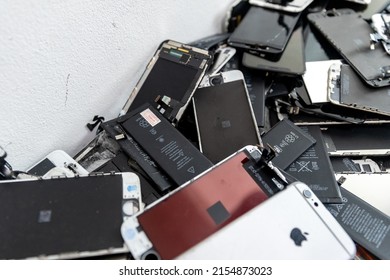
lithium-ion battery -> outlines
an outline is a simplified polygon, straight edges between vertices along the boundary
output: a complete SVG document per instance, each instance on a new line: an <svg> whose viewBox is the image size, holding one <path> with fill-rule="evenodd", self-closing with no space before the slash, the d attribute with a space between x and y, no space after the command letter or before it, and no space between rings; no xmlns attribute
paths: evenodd
<svg viewBox="0 0 390 280"><path fill-rule="evenodd" d="M147 104L128 114L132 116L123 121L122 126L126 132L137 141L137 142L146 152L166 173L174 182L180 185L192 179L199 174L213 166L213 164L189 141L155 109L151 106Z"/></svg>

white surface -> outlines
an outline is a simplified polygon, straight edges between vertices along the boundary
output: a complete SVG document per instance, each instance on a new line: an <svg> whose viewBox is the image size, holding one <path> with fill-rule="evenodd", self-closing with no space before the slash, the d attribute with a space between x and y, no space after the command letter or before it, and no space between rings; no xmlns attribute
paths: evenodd
<svg viewBox="0 0 390 280"><path fill-rule="evenodd" d="M24 170L53 150L61 149L73 156L95 136L84 126L96 115L102 115L108 120L117 116L149 60L161 42L166 39L171 39L186 43L221 32L225 14L233 0L217 1L200 0L194 1L166 0L152 1L136 0L114 1L71 0L67 1L53 0L47 1L0 0L0 144L8 153L7 159L15 170Z"/></svg>

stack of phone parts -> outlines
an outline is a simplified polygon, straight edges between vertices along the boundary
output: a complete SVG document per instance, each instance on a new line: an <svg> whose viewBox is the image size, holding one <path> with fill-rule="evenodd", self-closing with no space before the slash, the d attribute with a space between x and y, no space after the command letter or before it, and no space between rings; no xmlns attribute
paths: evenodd
<svg viewBox="0 0 390 280"><path fill-rule="evenodd" d="M146 103L155 104L156 99L166 97L169 101L164 101L166 106L163 111L166 118L173 122L178 121L188 105L195 90L200 82L208 67L211 59L211 55L208 51L170 40L163 42L153 57L148 64L143 74L131 94L122 111L122 115L139 107Z"/></svg>
<svg viewBox="0 0 390 280"><path fill-rule="evenodd" d="M248 145L255 145L261 143L259 132L251 103L249 97L242 72L237 70L227 71L217 75L211 76L206 76L200 88L198 88L194 95L193 100L194 111L198 134L199 146L202 153L210 160L215 163L227 157L236 151Z"/></svg>
<svg viewBox="0 0 390 280"><path fill-rule="evenodd" d="M372 29L368 23L357 13L349 9L340 9L336 10L309 14L308 19L328 40L341 54L367 84L374 87L382 87L390 85L390 75L388 75L388 67L390 64L390 57L382 48L370 49L369 39Z"/></svg>
<svg viewBox="0 0 390 280"><path fill-rule="evenodd" d="M135 259L142 259L155 258L170 259L174 258L222 228L254 207L266 200L271 196L283 189L286 184L276 174L264 176L264 170L271 170L264 166L258 165L253 159L261 157L261 152L255 146L247 146L229 157L195 179L177 189L168 196L164 197L159 201L146 208L142 213L127 220L122 227L122 235Z"/></svg>
<svg viewBox="0 0 390 280"><path fill-rule="evenodd" d="M0 185L1 195L0 209L2 214L1 218L0 239L0 259L60 259L79 258L124 253L128 251L120 234L120 228L124 220L142 209L139 177L132 173L124 173L120 174L105 174L67 178L1 181Z"/></svg>
<svg viewBox="0 0 390 280"><path fill-rule="evenodd" d="M332 65L329 70L329 84L328 88L329 92L328 94L330 102L334 104L354 109L366 111L387 116L390 116L390 110L389 87L373 88L364 83L361 79L355 72L352 67L347 64Z"/></svg>

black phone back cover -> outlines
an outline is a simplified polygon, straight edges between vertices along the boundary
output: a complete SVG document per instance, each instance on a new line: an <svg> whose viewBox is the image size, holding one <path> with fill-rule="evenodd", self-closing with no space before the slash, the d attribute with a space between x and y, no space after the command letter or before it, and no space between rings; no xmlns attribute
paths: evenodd
<svg viewBox="0 0 390 280"><path fill-rule="evenodd" d="M205 156L215 163L225 158L247 145L254 145L259 144L259 139L256 122L253 113L247 92L243 80L238 80L215 86L200 88L196 91L193 98L196 112L197 123L203 152Z"/></svg>

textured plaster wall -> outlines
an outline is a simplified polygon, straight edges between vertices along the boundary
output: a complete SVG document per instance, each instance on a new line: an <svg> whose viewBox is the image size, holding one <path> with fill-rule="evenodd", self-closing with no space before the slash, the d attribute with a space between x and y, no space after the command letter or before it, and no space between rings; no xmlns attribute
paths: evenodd
<svg viewBox="0 0 390 280"><path fill-rule="evenodd" d="M187 43L203 37L221 32L223 19L233 0L124 0L120 1L96 0L48 0L36 1L14 0L0 0L0 145L8 151L7 159L15 169L24 170L53 150L61 148L73 156L95 136L85 126L96 114L105 116L107 120L117 116L151 56L162 41L168 38Z"/></svg>

